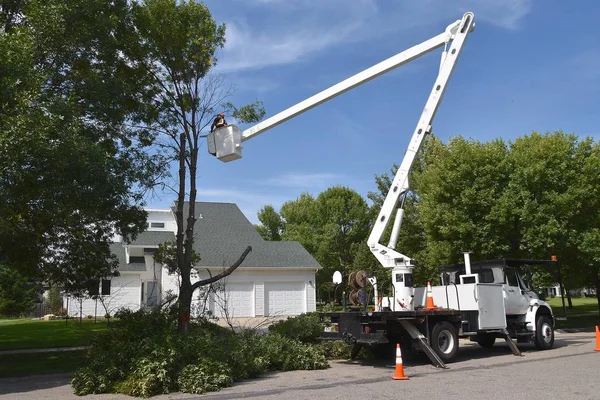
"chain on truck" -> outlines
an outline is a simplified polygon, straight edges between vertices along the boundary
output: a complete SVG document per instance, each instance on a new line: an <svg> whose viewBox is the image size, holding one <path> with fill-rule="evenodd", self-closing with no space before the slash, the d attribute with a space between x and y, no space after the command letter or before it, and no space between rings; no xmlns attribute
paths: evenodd
<svg viewBox="0 0 600 400"><path fill-rule="evenodd" d="M323 339L343 340L354 345L352 357L356 356L363 346L384 346L401 342L403 349L424 352L435 366L443 367L454 358L458 350L459 338L470 338L484 347L493 346L497 338L504 338L515 355L521 354L513 339L520 343L534 343L539 350L553 348L555 319L551 307L530 289L531 279L524 279L524 274L536 266L554 267L559 272L557 260L502 259L470 262L469 253L464 253L465 263L440 267L440 285L432 286L430 291L435 307L425 307L427 288L413 287L412 271L416 264L415 260L397 250L396 245L404 213L403 204L409 188L408 175L426 136L430 132L435 115L468 37L475 30L475 18L473 12L467 12L438 35L399 53L330 87L243 131L234 124L219 128L207 135L208 151L224 163L242 158L242 143L343 93L437 49L442 49L438 75L411 138L403 160L395 175L367 242L369 248L383 268L389 269L392 277L391 296L379 297L376 278L365 276L362 285L365 291L367 279L373 289L376 306L372 311L366 308L366 296L361 296L365 306L341 312L320 313L322 318L335 327L323 333ZM380 243L395 211L390 241L386 245Z"/></svg>

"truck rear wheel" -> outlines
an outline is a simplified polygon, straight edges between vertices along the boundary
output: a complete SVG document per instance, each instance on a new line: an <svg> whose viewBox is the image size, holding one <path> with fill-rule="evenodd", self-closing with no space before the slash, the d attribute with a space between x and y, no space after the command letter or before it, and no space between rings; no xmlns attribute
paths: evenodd
<svg viewBox="0 0 600 400"><path fill-rule="evenodd" d="M536 329L534 341L535 347L539 350L547 350L553 347L554 341L554 332L551 321L549 317L545 315L542 315L537 318L536 325Z"/></svg>
<svg viewBox="0 0 600 400"><path fill-rule="evenodd" d="M459 343L458 340L458 335L455 327L450 323L446 321L441 321L434 326L431 332L430 345L434 352L445 362L449 362L453 359L457 352Z"/></svg>

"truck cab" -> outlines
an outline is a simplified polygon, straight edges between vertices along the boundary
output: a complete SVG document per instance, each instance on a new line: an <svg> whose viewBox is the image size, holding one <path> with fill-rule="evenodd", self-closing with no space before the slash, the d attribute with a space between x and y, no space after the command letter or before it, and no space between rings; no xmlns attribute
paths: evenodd
<svg viewBox="0 0 600 400"><path fill-rule="evenodd" d="M557 266L557 262L546 260L516 259L503 259L498 259L470 262L470 274L467 274L465 264L453 264L439 267L441 285L437 291L439 303L444 304L443 297L456 292L458 298L462 292L457 289L454 291L447 288L470 284L495 285L501 286L502 297L507 331L519 342L533 342L540 350L553 347L555 319L551 307L537 295L531 287L532 279L532 268L539 267ZM473 310L464 310L463 315L463 335L471 337L484 347L490 347L494 342L497 335L481 327L473 316ZM475 312L479 314L490 311L496 313L500 311L495 307L490 310L479 307ZM460 305L460 297L455 303Z"/></svg>

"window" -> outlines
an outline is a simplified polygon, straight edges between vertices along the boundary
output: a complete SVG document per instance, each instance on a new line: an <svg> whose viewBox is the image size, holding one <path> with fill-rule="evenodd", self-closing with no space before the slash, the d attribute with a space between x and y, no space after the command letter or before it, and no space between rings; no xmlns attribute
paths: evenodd
<svg viewBox="0 0 600 400"><path fill-rule="evenodd" d="M163 222L151 222L150 225L151 228L165 228L165 223Z"/></svg>
<svg viewBox="0 0 600 400"><path fill-rule="evenodd" d="M513 268L506 268L506 280L509 286L517 287L519 286L517 282L516 270Z"/></svg>
<svg viewBox="0 0 600 400"><path fill-rule="evenodd" d="M103 278L102 282L101 295L106 296L110 295L111 284L111 280L104 280Z"/></svg>
<svg viewBox="0 0 600 400"><path fill-rule="evenodd" d="M88 292L89 296L97 296L99 293L99 286L100 282L98 280L94 280L90 282L88 286Z"/></svg>
<svg viewBox="0 0 600 400"><path fill-rule="evenodd" d="M494 274L492 270L493 269L482 269L478 272L479 278L479 282L482 283L494 283Z"/></svg>
<svg viewBox="0 0 600 400"><path fill-rule="evenodd" d="M145 263L145 259L144 256L130 256L129 259L129 263Z"/></svg>
<svg viewBox="0 0 600 400"><path fill-rule="evenodd" d="M413 278L412 274L404 274L405 283L405 287L413 287Z"/></svg>

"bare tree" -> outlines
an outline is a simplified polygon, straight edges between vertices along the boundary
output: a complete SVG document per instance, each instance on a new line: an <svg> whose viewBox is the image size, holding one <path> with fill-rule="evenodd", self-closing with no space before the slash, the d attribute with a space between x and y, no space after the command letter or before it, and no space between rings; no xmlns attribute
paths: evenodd
<svg viewBox="0 0 600 400"><path fill-rule="evenodd" d="M198 257L193 248L195 234L198 156L202 140L206 135L203 131L219 111L240 122L256 122L263 118L265 113L259 101L236 109L231 102L224 101L236 91L233 86L226 87L224 76L209 74L210 69L216 65L216 50L225 44L225 26L216 24L205 4L194 2L175 2L160 0L148 0L142 5L132 4L139 30L142 57L137 58L137 63L153 75L155 91L150 101L157 114L156 122L151 126L140 127L166 140L159 142L166 154L178 167L177 180L172 184L164 181L164 187L172 189L176 196L175 215L177 227L175 244L163 246L155 257L169 267L169 272L179 274L181 278L178 296L179 332L187 332L193 293L197 288L217 281L233 272L244 260L252 247L247 247L234 264L222 273L208 279L192 284L190 276L194 264Z"/></svg>

